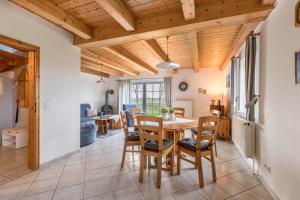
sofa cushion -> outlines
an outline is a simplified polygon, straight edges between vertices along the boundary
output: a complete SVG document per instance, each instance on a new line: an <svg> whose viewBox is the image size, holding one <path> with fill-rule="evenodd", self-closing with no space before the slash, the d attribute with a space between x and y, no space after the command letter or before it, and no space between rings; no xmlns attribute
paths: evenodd
<svg viewBox="0 0 300 200"><path fill-rule="evenodd" d="M154 151L158 151L158 141L148 139L146 140L145 141L145 149ZM172 145L173 145L173 141L165 139L163 139L163 150L164 150L168 148Z"/></svg>
<svg viewBox="0 0 300 200"><path fill-rule="evenodd" d="M140 139L140 138L139 134L134 132L130 132L128 135L127 140L130 141L139 141Z"/></svg>
<svg viewBox="0 0 300 200"><path fill-rule="evenodd" d="M180 145L194 151L196 151L196 139L194 138L185 138L183 139L179 141L178 140L178 145ZM201 150L208 150L210 146L210 145L209 141L206 140L202 140L204 141L201 141Z"/></svg>

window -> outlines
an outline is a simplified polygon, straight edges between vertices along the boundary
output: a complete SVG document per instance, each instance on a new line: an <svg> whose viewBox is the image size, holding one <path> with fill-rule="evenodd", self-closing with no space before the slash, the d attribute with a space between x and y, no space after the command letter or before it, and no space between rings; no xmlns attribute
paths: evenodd
<svg viewBox="0 0 300 200"><path fill-rule="evenodd" d="M162 81L151 81L147 82L141 81L131 81L130 85L130 89L129 102L133 104L137 104L139 108L141 108L145 114L150 115L156 116L160 115L160 112L161 108L166 107L166 101L164 88L164 82Z"/></svg>

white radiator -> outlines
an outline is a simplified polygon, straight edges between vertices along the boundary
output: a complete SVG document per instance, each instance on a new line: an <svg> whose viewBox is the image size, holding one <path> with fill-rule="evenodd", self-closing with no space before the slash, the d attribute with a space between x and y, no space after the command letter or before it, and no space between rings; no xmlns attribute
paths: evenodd
<svg viewBox="0 0 300 200"><path fill-rule="evenodd" d="M241 153L243 153L246 158L254 158L255 154L255 123L251 122L249 122L239 117L233 115L232 120L232 139L234 143Z"/></svg>

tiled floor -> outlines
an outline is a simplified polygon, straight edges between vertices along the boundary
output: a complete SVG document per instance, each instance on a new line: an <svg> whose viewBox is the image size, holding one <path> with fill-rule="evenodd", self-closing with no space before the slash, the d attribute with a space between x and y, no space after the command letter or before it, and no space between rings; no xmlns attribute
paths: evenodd
<svg viewBox="0 0 300 200"><path fill-rule="evenodd" d="M123 134L119 133L110 137L99 140L95 143L84 148L77 152L43 166L40 171L28 174L22 177L6 183L0 187L0 200L14 199L31 200L48 200L52 199L57 200L78 200L82 199L97 200L134 200L146 199L151 200L160 199L171 200L178 199L190 200L188 199L207 200L227 199L232 200L268 200L272 199L266 190L252 173L248 167L243 161L231 142L218 141L217 174L218 178L217 183L213 184L210 163L204 160L204 167L205 187L200 189L198 185L197 172L191 165L183 161L182 164L183 169L181 175L170 176L167 172L162 172L162 185L160 190L155 187L156 170L146 170L144 181L141 185L138 180L139 160L139 154L127 154L126 159L126 164L123 169L120 169L123 141Z"/></svg>

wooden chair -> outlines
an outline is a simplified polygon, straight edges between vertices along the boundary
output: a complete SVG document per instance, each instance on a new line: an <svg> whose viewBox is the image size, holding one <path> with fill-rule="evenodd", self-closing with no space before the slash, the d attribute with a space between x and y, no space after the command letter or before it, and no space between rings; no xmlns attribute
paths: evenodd
<svg viewBox="0 0 300 200"><path fill-rule="evenodd" d="M141 109L139 108L132 108L130 111L130 117L134 124L134 128L136 132L137 130L136 126L137 124L137 116L140 115L141 115Z"/></svg>
<svg viewBox="0 0 300 200"><path fill-rule="evenodd" d="M185 109L183 108L177 107L172 108L174 109L174 116L177 117L184 118L185 114Z"/></svg>
<svg viewBox="0 0 300 200"><path fill-rule="evenodd" d="M210 161L212 167L213 181L216 182L216 172L214 156L214 142L215 137L214 132L218 123L219 118L212 116L207 117L200 117L198 127L198 134L196 138L186 138L178 142L177 147L177 173L180 174L181 172L181 160L184 160L188 162L196 165L198 171L199 185L201 188L204 187L204 183L201 158L203 157ZM208 129L208 126L204 127L204 124L209 124L210 130L213 134L203 134L203 131ZM196 159L193 161L188 159L182 155L182 152L191 156Z"/></svg>
<svg viewBox="0 0 300 200"><path fill-rule="evenodd" d="M136 152L140 152L141 151L139 150L134 150L134 147L137 146L138 146L140 150L140 147L140 137L138 133L136 132L129 132L128 127L126 116L126 113L123 111L120 112L121 120L125 136L124 141L123 153L122 155L121 168L123 167L125 160L126 152L132 152L132 153ZM127 147L130 146L132 147L132 150L128 150Z"/></svg>
<svg viewBox="0 0 300 200"><path fill-rule="evenodd" d="M141 116L137 116L137 121L139 133L140 134L141 150L140 166L139 181L143 183L143 176L145 163L147 157L152 157L156 158L157 174L156 187L160 189L161 183L161 175L162 165L170 161L169 169L172 176L173 172L174 160L174 145L172 140L163 139L163 122L162 117L146 116L139 115ZM168 156L164 162L162 162L162 158Z"/></svg>
<svg viewBox="0 0 300 200"><path fill-rule="evenodd" d="M185 108L176 107L172 108L174 109L174 115L175 117L184 118L185 114ZM180 139L182 139L186 136L185 135L183 130L180 134Z"/></svg>

